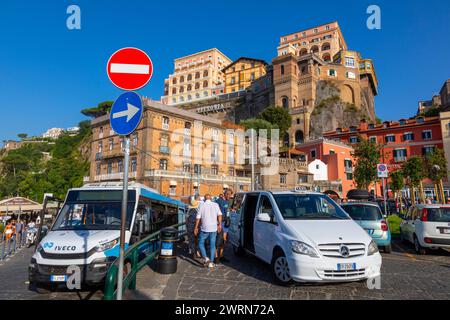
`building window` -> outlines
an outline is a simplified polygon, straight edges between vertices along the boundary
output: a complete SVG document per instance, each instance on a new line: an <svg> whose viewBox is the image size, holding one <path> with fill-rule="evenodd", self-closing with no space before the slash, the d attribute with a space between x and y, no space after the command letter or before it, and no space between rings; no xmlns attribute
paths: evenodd
<svg viewBox="0 0 450 320"><path fill-rule="evenodd" d="M206 91L204 91L203 94L204 97L208 97L208 92Z"/></svg>
<svg viewBox="0 0 450 320"><path fill-rule="evenodd" d="M349 142L352 143L357 143L359 142L359 138L357 136L353 136L349 138Z"/></svg>
<svg viewBox="0 0 450 320"><path fill-rule="evenodd" d="M354 68L355 66L355 59L352 57L345 57L345 66L348 67Z"/></svg>
<svg viewBox="0 0 450 320"><path fill-rule="evenodd" d="M162 170L167 170L168 166L168 160L166 159L160 159L159 165L159 169Z"/></svg>
<svg viewBox="0 0 450 320"><path fill-rule="evenodd" d="M191 170L191 164L189 163L184 163L183 166L183 172L185 172L189 173Z"/></svg>
<svg viewBox="0 0 450 320"><path fill-rule="evenodd" d="M169 188L169 196L176 196L176 186L172 186L172 184Z"/></svg>
<svg viewBox="0 0 450 320"><path fill-rule="evenodd" d="M329 69L328 71L328 75L332 77L336 77L337 75L336 71L333 69Z"/></svg>
<svg viewBox="0 0 450 320"><path fill-rule="evenodd" d="M177 78L173 78L172 82L173 84L177 84Z"/></svg>
<svg viewBox="0 0 450 320"><path fill-rule="evenodd" d="M335 154L335 150L331 149L330 148L329 153L330 155Z"/></svg>
<svg viewBox="0 0 450 320"><path fill-rule="evenodd" d="M395 137L396 136L392 134L390 135L386 135L385 140L386 143L393 142L397 141L396 140Z"/></svg>
<svg viewBox="0 0 450 320"><path fill-rule="evenodd" d="M314 30L315 35L316 34L318 33L318 29L316 27Z"/></svg>
<svg viewBox="0 0 450 320"><path fill-rule="evenodd" d="M235 84L235 77L232 77L231 80L231 82L230 82L232 85Z"/></svg>
<svg viewBox="0 0 450 320"><path fill-rule="evenodd" d="M198 82L196 83L195 84L195 90L201 89L200 88L200 83Z"/></svg>
<svg viewBox="0 0 450 320"><path fill-rule="evenodd" d="M176 98L172 98L172 103L176 103L177 101L177 99Z"/></svg>
<svg viewBox="0 0 450 320"><path fill-rule="evenodd" d="M316 150L314 149L310 151L310 154L311 158L316 158Z"/></svg>
<svg viewBox="0 0 450 320"><path fill-rule="evenodd" d="M192 100L192 96L190 95L188 95L188 100Z"/></svg>
<svg viewBox="0 0 450 320"><path fill-rule="evenodd" d="M132 139L132 146L137 147L138 143L138 134L135 134Z"/></svg>
<svg viewBox="0 0 450 320"><path fill-rule="evenodd" d="M183 142L183 156L188 157L192 156L191 155L191 139L186 137Z"/></svg>
<svg viewBox="0 0 450 320"><path fill-rule="evenodd" d="M160 140L160 152L163 153L169 153L168 142L169 144L169 136L166 134L162 134Z"/></svg>
<svg viewBox="0 0 450 320"><path fill-rule="evenodd" d="M399 123L401 126L405 125L406 123L406 121L404 120L400 120Z"/></svg>
<svg viewBox="0 0 450 320"><path fill-rule="evenodd" d="M211 174L216 175L218 175L218 166L216 165L212 165L211 168Z"/></svg>
<svg viewBox="0 0 450 320"><path fill-rule="evenodd" d="M430 130L426 130L422 132L422 139L424 140L428 140L432 139L432 131Z"/></svg>
<svg viewBox="0 0 450 320"><path fill-rule="evenodd" d="M434 152L435 150L435 146L426 146L422 148L422 155L426 156Z"/></svg>
<svg viewBox="0 0 450 320"><path fill-rule="evenodd" d="M118 172L121 173L123 172L123 162L122 160L118 160Z"/></svg>
<svg viewBox="0 0 450 320"><path fill-rule="evenodd" d="M207 77L208 75L208 70L204 70L203 73L203 77Z"/></svg>
<svg viewBox="0 0 450 320"><path fill-rule="evenodd" d="M280 172L280 184L284 185L285 183L286 185L287 178L287 174L281 174Z"/></svg>
<svg viewBox="0 0 450 320"><path fill-rule="evenodd" d="M284 65L281 65L281 75L284 75L285 74L285 70Z"/></svg>
<svg viewBox="0 0 450 320"><path fill-rule="evenodd" d="M192 79L192 74L188 74L187 79L187 81L191 81Z"/></svg>
<svg viewBox="0 0 450 320"><path fill-rule="evenodd" d="M352 125L349 129L350 132L356 132L357 131L357 127L353 126Z"/></svg>
<svg viewBox="0 0 450 320"><path fill-rule="evenodd" d="M418 117L416 120L417 123L423 123L424 122L424 118L422 117Z"/></svg>
<svg viewBox="0 0 450 320"><path fill-rule="evenodd" d="M406 161L407 155L407 150L405 149L395 149L393 152L394 157L394 161L397 162L402 162Z"/></svg>
<svg viewBox="0 0 450 320"><path fill-rule="evenodd" d="M131 172L136 172L137 170L137 160L136 158L132 158L131 161Z"/></svg>
<svg viewBox="0 0 450 320"><path fill-rule="evenodd" d="M184 81L184 76L181 76L180 79L180 83L183 83Z"/></svg>
<svg viewBox="0 0 450 320"><path fill-rule="evenodd" d="M162 129L165 130L169 130L169 118L165 116L162 119Z"/></svg>
<svg viewBox="0 0 450 320"><path fill-rule="evenodd" d="M374 127L374 124L369 124L368 127L368 129L371 129L369 130L374 129L375 125Z"/></svg>
<svg viewBox="0 0 450 320"><path fill-rule="evenodd" d="M114 147L114 140L113 138L109 138L109 151L112 151Z"/></svg>
<svg viewBox="0 0 450 320"><path fill-rule="evenodd" d="M215 143L213 143L212 146L211 153L211 157L213 161L217 161L219 157L219 144Z"/></svg>
<svg viewBox="0 0 450 320"><path fill-rule="evenodd" d="M403 141L413 141L414 139L414 134L411 132L406 132L408 133L404 133L403 136Z"/></svg>
<svg viewBox="0 0 450 320"><path fill-rule="evenodd" d="M356 79L356 77L355 73L351 72L346 72L346 77L350 79Z"/></svg>
<svg viewBox="0 0 450 320"><path fill-rule="evenodd" d="M191 91L192 90L192 86L190 83L187 87L187 91Z"/></svg>
<svg viewBox="0 0 450 320"><path fill-rule="evenodd" d="M348 173L350 172L346 173L346 179L349 180L353 180L353 173Z"/></svg>
<svg viewBox="0 0 450 320"><path fill-rule="evenodd" d="M228 171L228 175L230 176L234 176L235 173L234 168L229 168Z"/></svg>
<svg viewBox="0 0 450 320"><path fill-rule="evenodd" d="M199 79L200 77L200 72L196 72L195 77L195 79Z"/></svg>
<svg viewBox="0 0 450 320"><path fill-rule="evenodd" d="M252 81L255 80L255 74L253 71L250 76L250 80Z"/></svg>
<svg viewBox="0 0 450 320"><path fill-rule="evenodd" d="M376 136L372 136L369 138L370 142L375 143L377 143L377 137Z"/></svg>
<svg viewBox="0 0 450 320"><path fill-rule="evenodd" d="M96 165L96 175L100 175L101 173L101 165L102 164L98 163Z"/></svg>
<svg viewBox="0 0 450 320"><path fill-rule="evenodd" d="M204 81L203 82L203 88L207 88L208 86L208 81L206 80Z"/></svg>
<svg viewBox="0 0 450 320"><path fill-rule="evenodd" d="M287 99L287 97L283 97L282 100L282 107L286 109L290 108L289 107L288 97Z"/></svg>
<svg viewBox="0 0 450 320"><path fill-rule="evenodd" d="M330 26L326 25L328 26L325 27L326 31L330 30Z"/></svg>
<svg viewBox="0 0 450 320"><path fill-rule="evenodd" d="M305 183L309 182L308 181L308 175L302 174L298 174L298 184Z"/></svg>
<svg viewBox="0 0 450 320"><path fill-rule="evenodd" d="M107 165L107 174L112 174L112 163L110 160Z"/></svg>

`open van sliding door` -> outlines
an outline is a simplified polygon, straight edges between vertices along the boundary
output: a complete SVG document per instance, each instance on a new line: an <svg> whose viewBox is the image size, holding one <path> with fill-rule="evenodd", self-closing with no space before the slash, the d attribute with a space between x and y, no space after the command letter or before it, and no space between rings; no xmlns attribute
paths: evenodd
<svg viewBox="0 0 450 320"><path fill-rule="evenodd" d="M243 222L243 247L250 252L255 253L254 238L253 231L254 233L254 223L257 207L259 195L257 192L252 194L247 194L246 197L245 205L243 209L244 213Z"/></svg>

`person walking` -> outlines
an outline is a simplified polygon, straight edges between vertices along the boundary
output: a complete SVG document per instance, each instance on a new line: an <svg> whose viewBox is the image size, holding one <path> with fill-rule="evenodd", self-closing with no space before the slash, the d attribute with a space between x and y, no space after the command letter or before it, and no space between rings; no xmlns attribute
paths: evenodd
<svg viewBox="0 0 450 320"><path fill-rule="evenodd" d="M195 228L198 211L199 203L193 196L190 201L190 205L189 205L186 217L186 226L188 238L189 246L189 254L192 254L194 259L200 257L198 250L198 236L195 235Z"/></svg>
<svg viewBox="0 0 450 320"><path fill-rule="evenodd" d="M204 259L204 265L212 269L215 266L213 262L215 257L215 248L217 233L220 233L222 230L222 213L217 203L211 202L211 194L206 194L204 204L200 208L197 214L194 235L199 235L199 247L201 254ZM208 238L209 242L209 256L207 255L205 246L205 242ZM199 231L200 221L201 223L200 234Z"/></svg>
<svg viewBox="0 0 450 320"><path fill-rule="evenodd" d="M228 229L230 225L229 210L231 195L231 191L227 191L223 194L220 194L218 199L216 201L222 213L222 232L218 233L217 238L217 246L216 259L215 263L224 262L229 262L229 260L224 257L224 251L228 238Z"/></svg>
<svg viewBox="0 0 450 320"><path fill-rule="evenodd" d="M16 239L18 247L20 247L22 243L23 237L24 224L23 224L22 220L18 220L16 224Z"/></svg>

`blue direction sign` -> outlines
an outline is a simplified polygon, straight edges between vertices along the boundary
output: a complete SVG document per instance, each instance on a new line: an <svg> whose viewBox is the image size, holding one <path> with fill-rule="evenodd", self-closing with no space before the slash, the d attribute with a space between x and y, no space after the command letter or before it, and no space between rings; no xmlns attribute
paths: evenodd
<svg viewBox="0 0 450 320"><path fill-rule="evenodd" d="M122 135L129 135L136 129L139 124L142 117L143 112L143 108L141 98L137 93L133 92L126 92L119 96L112 106L110 114L110 123L112 128L117 134Z"/></svg>

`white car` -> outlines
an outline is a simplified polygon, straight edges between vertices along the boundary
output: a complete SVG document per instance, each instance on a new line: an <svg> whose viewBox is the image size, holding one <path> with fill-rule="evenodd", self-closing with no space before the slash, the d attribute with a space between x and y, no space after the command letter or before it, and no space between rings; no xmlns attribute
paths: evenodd
<svg viewBox="0 0 450 320"><path fill-rule="evenodd" d="M400 226L400 230L401 240L410 242L414 244L415 249L418 254L425 254L427 249L434 249L443 248L450 249L450 205L430 204L421 204L410 207L403 221Z"/></svg>
<svg viewBox="0 0 450 320"><path fill-rule="evenodd" d="M274 191L259 191L257 192L237 193L231 207L231 225L229 229L229 239L233 246L235 253L239 254L245 251L270 264L275 280L285 286L295 281L302 282L333 282L354 281L379 277L382 260L376 244L368 234L354 221L330 198L324 194L305 191L298 192Z"/></svg>

